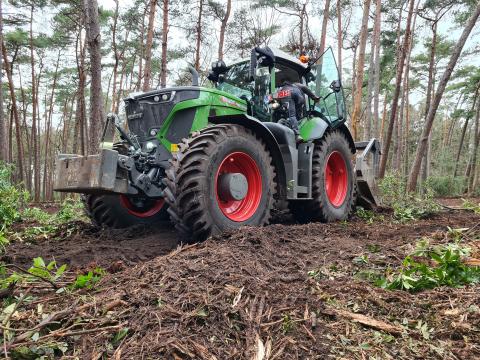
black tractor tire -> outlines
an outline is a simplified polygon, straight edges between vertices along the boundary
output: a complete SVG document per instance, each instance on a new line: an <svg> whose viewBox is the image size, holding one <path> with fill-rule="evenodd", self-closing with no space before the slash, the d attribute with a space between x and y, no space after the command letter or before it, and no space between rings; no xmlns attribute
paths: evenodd
<svg viewBox="0 0 480 360"><path fill-rule="evenodd" d="M127 206L124 199L119 195L97 195L85 194L81 197L84 204L85 212L90 219L93 225L100 227L106 227L118 229L140 224L149 225L155 225L169 220L169 216L167 211L168 205L164 203L158 210L153 210L151 215L146 209L133 209L130 204L130 210ZM138 210L139 216L134 215L134 210ZM152 204L152 210L155 204Z"/></svg>
<svg viewBox="0 0 480 360"><path fill-rule="evenodd" d="M213 235L217 235L227 230L245 226L262 226L269 223L276 193L275 171L270 154L264 142L249 130L239 125L224 124L211 126L193 134L179 145L179 152L174 154L171 167L166 170L165 188L164 192L172 220L180 235L182 242L192 242L202 241ZM226 173L244 173L248 184L248 191L242 200L224 200L217 185ZM233 204L229 209L229 204Z"/></svg>
<svg viewBox="0 0 480 360"><path fill-rule="evenodd" d="M328 133L315 144L312 162L312 200L297 200L289 201L289 209L296 220L302 223L315 221L326 222L331 222L341 220L346 220L353 212L355 208L356 196L356 176L352 159L353 154L346 137L341 131L335 130ZM339 169L335 173L337 177L330 176L327 180L326 172L331 169L332 164ZM326 184L328 184L329 188L336 187L329 197ZM345 178L340 175L337 174L344 174ZM327 170L327 162L329 166Z"/></svg>

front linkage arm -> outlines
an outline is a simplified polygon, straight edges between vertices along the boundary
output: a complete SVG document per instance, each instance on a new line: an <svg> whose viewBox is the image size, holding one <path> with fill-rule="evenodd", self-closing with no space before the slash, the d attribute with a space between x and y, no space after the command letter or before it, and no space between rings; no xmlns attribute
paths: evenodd
<svg viewBox="0 0 480 360"><path fill-rule="evenodd" d="M152 198L160 198L163 194L161 186L164 171L156 158L156 147L144 146L144 152L138 141L137 137L130 135L120 127L117 115L110 113L107 117L100 144L101 149L99 154L86 156L67 154L60 154L57 159L56 168L56 177L54 190L59 191L91 194L110 193L145 196ZM116 128L119 133L122 142L113 144ZM123 143L129 145L127 149L119 153Z"/></svg>

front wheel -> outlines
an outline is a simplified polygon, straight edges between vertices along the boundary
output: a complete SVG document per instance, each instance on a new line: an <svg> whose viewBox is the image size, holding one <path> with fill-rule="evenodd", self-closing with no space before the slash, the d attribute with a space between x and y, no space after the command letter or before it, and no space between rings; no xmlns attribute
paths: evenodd
<svg viewBox="0 0 480 360"><path fill-rule="evenodd" d="M352 150L350 149L348 141L344 134L337 130L326 134L319 142L315 144L312 162L312 200L295 200L289 202L289 207L293 216L300 222L319 221L324 222L328 222L347 219L353 211L356 198L356 181L354 169L352 161Z"/></svg>
<svg viewBox="0 0 480 360"><path fill-rule="evenodd" d="M226 230L243 226L262 226L269 222L271 210L273 206L276 187L274 179L275 175L270 154L264 143L250 131L242 126L226 124L209 127L193 135L181 145L179 153L174 155L172 167L166 171L167 177L165 193L172 219L185 241L202 241L211 235L220 234Z"/></svg>
<svg viewBox="0 0 480 360"><path fill-rule="evenodd" d="M123 228L139 224L152 225L168 220L167 206L164 199L154 199L129 197L125 195L119 195L113 194L111 195L83 195L82 197L87 215L91 220L93 224L100 227Z"/></svg>

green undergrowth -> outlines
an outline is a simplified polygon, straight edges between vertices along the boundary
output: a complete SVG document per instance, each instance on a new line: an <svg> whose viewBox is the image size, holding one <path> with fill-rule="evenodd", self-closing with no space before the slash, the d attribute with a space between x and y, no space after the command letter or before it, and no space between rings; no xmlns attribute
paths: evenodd
<svg viewBox="0 0 480 360"><path fill-rule="evenodd" d="M21 221L28 222L34 223L22 229L20 233L12 234L11 235L18 237L25 241L42 238L47 239L57 231L60 226L76 220L85 220L82 203L80 201L72 199L66 199L61 205L59 210L54 213L50 213L38 207L28 207L21 211ZM74 229L75 225L71 228L67 226L66 231L69 232Z"/></svg>
<svg viewBox="0 0 480 360"><path fill-rule="evenodd" d="M471 249L464 241L466 237L465 233L469 229L449 229L448 234L449 238L453 238L454 241L446 244L442 244L432 245L430 239L424 238L417 242L415 250L411 254L407 255L398 269L387 269L386 274L375 281L376 285L391 290L406 290L412 292L435 288L440 286L459 287L467 285L480 283L480 267L470 264L467 260L471 253Z"/></svg>
<svg viewBox="0 0 480 360"><path fill-rule="evenodd" d="M472 211L476 214L480 214L480 202L474 202L473 200L465 199L461 199L463 200L462 207L464 209Z"/></svg>
<svg viewBox="0 0 480 360"><path fill-rule="evenodd" d="M33 259L31 268L24 270L19 267L7 264L0 264L0 289L6 289L13 285L40 283L50 284L59 293L67 290L92 289L101 278L108 273L103 268L97 267L84 273L77 274L74 278L64 279L63 276L66 272L68 266L65 264L58 266L56 261L45 262L43 258L39 257Z"/></svg>
<svg viewBox="0 0 480 360"><path fill-rule="evenodd" d="M355 215L369 224L372 224L377 221L382 221L385 219L383 215L379 215L374 212L375 211L365 209L362 207L357 207L356 210Z"/></svg>
<svg viewBox="0 0 480 360"><path fill-rule="evenodd" d="M467 186L467 181L466 177L462 176L455 177L451 176L431 176L427 179L427 183L429 187L433 192L435 196L440 197L445 197L460 196L464 194Z"/></svg>
<svg viewBox="0 0 480 360"><path fill-rule="evenodd" d="M50 213L39 207L29 206L30 194L19 187L12 184L11 180L14 169L14 165L7 165L0 162L0 251L3 251L10 240L18 240L27 241L42 238L48 238L58 230L61 225L67 224L75 220L86 220L84 216L83 205L78 199L66 199L60 206L58 212ZM68 232L72 230L68 225L65 230Z"/></svg>
<svg viewBox="0 0 480 360"><path fill-rule="evenodd" d="M440 207L434 198L435 193L428 182L424 183L421 192L417 193L408 193L406 190L406 183L402 177L394 174L388 174L379 183L383 205L391 207L393 210L393 214L395 221L404 222L428 217L439 211Z"/></svg>
<svg viewBox="0 0 480 360"><path fill-rule="evenodd" d="M21 190L13 185L10 180L14 169L14 165L7 165L0 162L0 224L2 224L2 228L0 231L3 231L14 222L21 219L21 208L28 202L29 196L28 192Z"/></svg>
<svg viewBox="0 0 480 360"><path fill-rule="evenodd" d="M480 282L480 267L476 266L469 266L462 261L469 253L469 248L455 243L438 246L427 249L420 248L413 254L406 257L403 261L400 269L377 281L376 284L384 288L392 290L396 289L412 291L412 292L444 286L457 287L472 284L476 284Z"/></svg>
<svg viewBox="0 0 480 360"><path fill-rule="evenodd" d="M0 343L12 341L15 337L24 333L25 329L18 323L18 319L22 321L19 315L31 312L30 316L39 322L54 314L48 310L49 302L39 301L43 297L48 299L52 295L59 297L69 295L80 296L84 295L74 293L80 289L89 290L95 289L97 283L107 272L100 267L83 274L77 274L69 273L66 264L60 266L54 261L46 262L40 256L32 260L32 266L26 270L14 265L0 264L0 289L7 292L0 301L0 324L5 327L0 336ZM44 340L52 329L48 327L32 328L27 338L31 345L15 347L9 353L11 359L49 359L62 357L69 348L69 343L53 338ZM121 329L113 338L112 345L126 336L125 329ZM29 291L33 288L42 289L41 293Z"/></svg>

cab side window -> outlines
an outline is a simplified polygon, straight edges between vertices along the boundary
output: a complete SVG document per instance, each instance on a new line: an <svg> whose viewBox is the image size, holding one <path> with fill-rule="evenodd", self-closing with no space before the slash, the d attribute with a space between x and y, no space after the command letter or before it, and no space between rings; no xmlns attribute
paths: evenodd
<svg viewBox="0 0 480 360"><path fill-rule="evenodd" d="M233 95L240 98L245 98L249 101L253 95L253 82L249 78L249 62L243 62L243 63L232 65L228 70L222 77L220 81L218 82L217 89L224 91Z"/></svg>

